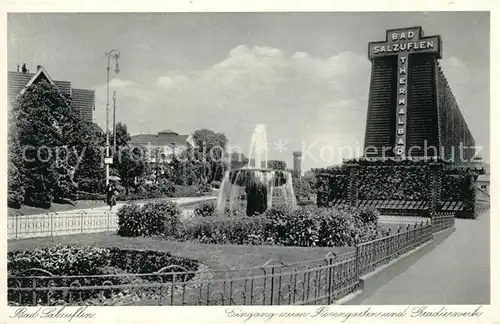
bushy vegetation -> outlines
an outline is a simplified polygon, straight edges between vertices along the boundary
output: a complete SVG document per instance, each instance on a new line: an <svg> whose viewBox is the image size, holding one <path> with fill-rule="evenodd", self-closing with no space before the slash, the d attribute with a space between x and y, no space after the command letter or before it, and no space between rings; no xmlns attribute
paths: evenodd
<svg viewBox="0 0 500 324"><path fill-rule="evenodd" d="M87 286L99 286L111 283L115 285L134 284L161 282L171 280L172 276L163 276L153 275L137 277L133 274L144 274L153 273L171 265L181 266L189 271L197 271L199 266L198 262L185 258L175 257L168 253L147 250L143 251L112 248L57 245L52 247L44 247L26 251L9 251L7 257L7 267L9 287L14 287L21 283L29 286L32 282L22 279L12 279L13 276L23 277L47 274L39 270L47 271L53 275L60 276L83 276L106 275L105 277L78 277L79 284ZM45 294L39 293L40 299L36 302L42 304L64 305L68 303L72 305L83 304L101 304L107 299L115 301L136 293L130 289L117 289L113 290L85 290L72 294L62 291L51 291L50 300L46 300ZM8 298L10 305L33 305L31 292L15 294L9 290ZM76 279L66 278L53 278L52 282L60 286L70 286ZM148 289L147 294L153 296L159 294L161 289ZM43 287L51 283L50 281L38 280L37 287ZM188 273L183 280L190 280L194 274ZM37 269L31 271L25 272L29 269ZM179 272L181 268L174 268Z"/></svg>
<svg viewBox="0 0 500 324"><path fill-rule="evenodd" d="M170 239L215 244L271 244L287 246L338 246L353 245L357 242L375 239L381 236L383 232L378 223L378 213L372 210L364 209L345 208L337 209L332 208L302 207L292 210L285 206L281 206L268 210L265 214L248 217L244 214L244 210L237 211L231 215L216 215L214 203L200 205L196 208L193 216L180 220L180 213L170 205L167 209L161 204L150 204L142 209L134 205L123 207L119 212L119 235L126 236L145 236L162 234Z"/></svg>
<svg viewBox="0 0 500 324"><path fill-rule="evenodd" d="M310 182L305 179L301 178L292 178L292 183L295 195L298 201L306 200L307 201L312 200L315 194L315 190L311 187Z"/></svg>
<svg viewBox="0 0 500 324"><path fill-rule="evenodd" d="M75 139L80 137L82 129L78 122L78 115L71 107L68 99L60 95L57 89L46 81L42 81L32 86L21 96L17 99L9 113L9 129L11 133L9 140L11 147L9 161L12 169L9 173L9 191L12 192L8 201L9 205L15 207L23 203L45 207L50 205L55 200L73 197L76 191L76 185L74 181L74 164L76 157L61 156L66 146L74 146ZM32 149L23 150L27 147Z"/></svg>
<svg viewBox="0 0 500 324"><path fill-rule="evenodd" d="M477 173L468 169L451 169L445 171L445 175L442 182L441 199L444 201L461 201L464 205L463 211L457 212L456 215L457 218L477 218L476 203L476 190L475 182L477 178Z"/></svg>
<svg viewBox="0 0 500 324"><path fill-rule="evenodd" d="M61 93L57 87L42 80L30 86L24 94L18 97L9 113L8 206L14 208L19 208L24 205L47 208L54 202L92 198L105 194L105 167L104 163L105 133L97 124L82 120L78 112L71 107L71 98ZM120 183L124 188L117 200L131 200L156 198L205 195L211 192L211 182L221 182L224 173L228 167L228 163L223 161L223 150L214 148L225 148L228 141L224 134L205 129L195 131L194 136L195 146L190 146L179 159L156 159L152 164L150 158L155 158L156 150L152 152L144 147L130 145L131 138L126 125L118 122L115 129L116 143L110 174L121 178ZM144 185L151 181L154 185ZM115 134L111 133L109 138L113 138Z"/></svg>
<svg viewBox="0 0 500 324"><path fill-rule="evenodd" d="M358 167L356 182L357 186L357 199L362 200L417 200L430 201L432 189L430 165L425 161L408 161L398 162L390 161L357 161ZM473 217L475 205L475 187L474 182L477 176L474 170L455 168L445 164L444 169L439 172L438 181L438 203L443 203L449 201L461 201L464 205L464 211L457 213L457 217ZM317 184L317 206L328 206L328 203L335 199L348 199L348 187L350 178L348 164L353 161L347 161L340 166L330 168L314 170Z"/></svg>
<svg viewBox="0 0 500 324"><path fill-rule="evenodd" d="M194 210L194 214L195 216L204 217L210 217L215 215L216 207L216 205L214 203L210 202L206 203L203 203L197 206Z"/></svg>
<svg viewBox="0 0 500 324"><path fill-rule="evenodd" d="M263 244L265 239L265 233L267 220L264 215L250 217L242 215L237 217L222 217L218 216L212 217L194 217L183 220L179 232L171 238L183 241L194 241L202 243L215 244Z"/></svg>
<svg viewBox="0 0 500 324"><path fill-rule="evenodd" d="M132 204L126 205L120 208L117 213L119 230L118 231L118 235L127 237L146 236L150 236L163 234L170 235L177 232L180 221L181 212L177 204L170 202L154 202L152 203L147 203L141 207L136 204Z"/></svg>
<svg viewBox="0 0 500 324"><path fill-rule="evenodd" d="M430 172L428 166L416 166L409 168L401 166L393 166L389 167L383 166L367 166L359 168L358 189L359 199L366 200L427 200L430 193Z"/></svg>

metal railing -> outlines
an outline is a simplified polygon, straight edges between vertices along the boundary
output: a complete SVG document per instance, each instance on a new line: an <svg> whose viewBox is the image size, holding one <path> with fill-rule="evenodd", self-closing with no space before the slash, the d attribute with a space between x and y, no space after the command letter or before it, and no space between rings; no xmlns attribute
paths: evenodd
<svg viewBox="0 0 500 324"><path fill-rule="evenodd" d="M280 261L270 260L260 267L234 270L208 270L190 271L180 266L173 265L150 274L124 274L81 276L56 276L47 271L39 269L28 269L20 276L8 276L8 300L11 305L198 305L256 305L329 304L358 290L361 277L398 258L402 255L432 240L434 233L454 226L454 214L437 213L431 221L417 223L400 230L396 233L368 242L357 244L354 251L339 256L329 253L322 259L283 265Z"/></svg>
<svg viewBox="0 0 500 324"><path fill-rule="evenodd" d="M62 235L78 234L114 231L118 230L118 221L115 212L98 210L96 211L82 211L73 213L69 212L62 213L52 212L42 215L17 215L7 218L7 231L8 239L17 239L39 237L48 237Z"/></svg>
<svg viewBox="0 0 500 324"><path fill-rule="evenodd" d="M455 220L455 213L453 212L434 212L436 213L431 213L431 217L433 225L433 229L434 233L442 231L446 229L454 226Z"/></svg>
<svg viewBox="0 0 500 324"><path fill-rule="evenodd" d="M356 254L357 266L360 276L367 274L388 263L396 259L400 256L432 240L433 226L429 220L425 222L416 223L413 225L407 224L406 230L402 231L400 227L397 233L371 241L362 243L356 245Z"/></svg>

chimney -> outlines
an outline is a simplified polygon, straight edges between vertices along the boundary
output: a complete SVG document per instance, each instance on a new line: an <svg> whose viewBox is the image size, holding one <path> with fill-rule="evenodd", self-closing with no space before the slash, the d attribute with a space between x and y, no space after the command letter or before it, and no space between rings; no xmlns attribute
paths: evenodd
<svg viewBox="0 0 500 324"><path fill-rule="evenodd" d="M28 71L26 65L26 63L23 63L21 72L24 74L26 74Z"/></svg>
<svg viewBox="0 0 500 324"><path fill-rule="evenodd" d="M43 67L41 65L37 65L37 71L41 69L39 68Z"/></svg>

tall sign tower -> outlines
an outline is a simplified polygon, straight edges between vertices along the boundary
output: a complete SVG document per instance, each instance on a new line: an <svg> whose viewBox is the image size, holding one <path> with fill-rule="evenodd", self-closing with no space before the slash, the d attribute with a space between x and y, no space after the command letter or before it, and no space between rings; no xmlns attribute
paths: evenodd
<svg viewBox="0 0 500 324"><path fill-rule="evenodd" d="M408 153L409 146L418 142L425 137L431 144L435 144L435 138L437 134L437 117L433 108L433 93L432 88L436 86L432 76L437 60L441 58L441 40L439 36L424 37L421 26L405 28L386 30L386 41L370 42L368 46L368 57L372 64L372 69L365 141L365 151L367 156L377 157L388 156L405 157ZM422 152L413 152L420 156ZM425 118L427 123L421 123Z"/></svg>

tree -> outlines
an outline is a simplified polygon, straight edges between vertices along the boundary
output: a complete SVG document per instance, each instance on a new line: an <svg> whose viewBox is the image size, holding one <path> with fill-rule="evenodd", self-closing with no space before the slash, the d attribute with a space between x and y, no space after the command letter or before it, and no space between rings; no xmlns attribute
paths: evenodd
<svg viewBox="0 0 500 324"><path fill-rule="evenodd" d="M287 168L286 162L281 160L268 160L267 163L268 168L272 169L281 170L286 170Z"/></svg>
<svg viewBox="0 0 500 324"><path fill-rule="evenodd" d="M74 178L76 183L78 183L78 189L81 191L93 193L100 193L104 192L105 186L105 170L103 162L103 158L105 143L105 135L102 129L97 124L87 121L83 121L80 125L79 145L77 151L82 158L75 172Z"/></svg>
<svg viewBox="0 0 500 324"><path fill-rule="evenodd" d="M116 149L118 152L120 148L122 148L126 147L129 143L131 139L130 135L128 132L126 124L120 122L115 125L116 139L116 145L117 145ZM110 131L110 146L113 147L114 141L114 133Z"/></svg>
<svg viewBox="0 0 500 324"><path fill-rule="evenodd" d="M15 121L16 120L13 111L9 111L8 148L8 207L20 208L24 201L25 192L24 187L23 170L24 168L21 149Z"/></svg>
<svg viewBox="0 0 500 324"><path fill-rule="evenodd" d="M196 146L194 157L194 160L197 161L199 169L201 170L202 182L210 183L213 181L221 181L224 173L227 167L223 160L225 156L225 152L228 142L227 137L222 133L215 133L214 131L207 129L201 129L195 131L193 135Z"/></svg>
<svg viewBox="0 0 500 324"><path fill-rule="evenodd" d="M312 189L309 184L309 182L304 179L293 178L292 181L293 187L297 200L309 200L313 197L312 196L314 193Z"/></svg>
<svg viewBox="0 0 500 324"><path fill-rule="evenodd" d="M311 187L312 192L316 193L317 188L317 180L315 174L312 170L309 170L305 172L303 177L302 178L309 183L310 189Z"/></svg>
<svg viewBox="0 0 500 324"><path fill-rule="evenodd" d="M249 160L244 154L235 152L231 152L229 155L229 165L231 169L239 169L248 165L249 161Z"/></svg>
<svg viewBox="0 0 500 324"><path fill-rule="evenodd" d="M77 139L74 132L74 127L79 121L77 114L71 107L70 100L62 95L57 88L46 81L41 81L31 85L23 95L17 98L13 108L17 134L21 151L26 153L23 157L22 173L25 190L25 202L30 205L48 207L54 199L59 199L76 191L69 166L71 159L61 160L55 156Z"/></svg>
<svg viewBox="0 0 500 324"><path fill-rule="evenodd" d="M126 191L127 196L129 192L129 189L135 185L135 181L137 177L140 177L147 173L148 169L148 161L146 160L145 149L141 147L136 147L131 149L127 148L121 150L115 153L113 167L117 172L121 178L121 182L124 186Z"/></svg>
<svg viewBox="0 0 500 324"><path fill-rule="evenodd" d="M223 156L224 151L226 148L228 141L227 137L222 133L215 133L214 131L207 129L201 129L195 131L193 135L195 143L199 152L206 152L206 159L221 160Z"/></svg>

